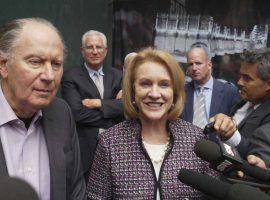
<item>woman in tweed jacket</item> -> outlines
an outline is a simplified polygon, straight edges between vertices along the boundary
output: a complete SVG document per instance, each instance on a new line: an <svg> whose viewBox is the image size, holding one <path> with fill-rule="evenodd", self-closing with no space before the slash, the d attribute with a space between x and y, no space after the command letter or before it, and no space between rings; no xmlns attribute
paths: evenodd
<svg viewBox="0 0 270 200"><path fill-rule="evenodd" d="M193 152L194 143L198 140L203 137L202 130L191 124L178 118L183 108L184 102L184 75L180 67L175 59L170 54L163 51L150 48L147 48L139 53L130 63L124 78L123 95L123 100L126 112L129 119L109 129L101 134L94 161L91 171L88 184L88 198L93 199L151 199L155 200L164 199L172 200L177 199L190 200L202 198L201 193L192 188L181 183L177 178L178 173L181 168L193 169L200 172L204 172L208 169L207 164L198 158Z"/></svg>

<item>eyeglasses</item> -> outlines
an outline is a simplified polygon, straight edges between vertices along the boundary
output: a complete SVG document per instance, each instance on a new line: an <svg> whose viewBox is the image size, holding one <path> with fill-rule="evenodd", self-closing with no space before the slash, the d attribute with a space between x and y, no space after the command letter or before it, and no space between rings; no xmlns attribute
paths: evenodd
<svg viewBox="0 0 270 200"><path fill-rule="evenodd" d="M86 51L93 52L95 50L98 52L102 52L105 48L106 47L98 46L83 46L84 49L86 49Z"/></svg>

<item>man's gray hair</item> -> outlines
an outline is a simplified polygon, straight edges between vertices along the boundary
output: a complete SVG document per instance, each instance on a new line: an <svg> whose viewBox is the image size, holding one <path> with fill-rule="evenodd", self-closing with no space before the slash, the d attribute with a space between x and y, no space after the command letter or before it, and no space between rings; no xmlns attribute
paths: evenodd
<svg viewBox="0 0 270 200"><path fill-rule="evenodd" d="M209 50L209 48L207 44L203 42L195 42L197 43L193 43L190 48L188 52L186 53L189 53L192 49L197 48L198 48L202 49L205 53L208 59L211 60L211 54Z"/></svg>
<svg viewBox="0 0 270 200"><path fill-rule="evenodd" d="M56 31L56 32L59 36L62 42L64 50L64 54L66 54L66 48L62 37L58 29L50 22L45 19L41 18L23 18L19 19L16 19L9 22L4 25L0 28L0 53L6 58L10 57L14 47L16 46L16 42L18 41L19 37L20 34L23 29L24 25L31 22L34 22L46 25Z"/></svg>
<svg viewBox="0 0 270 200"><path fill-rule="evenodd" d="M87 32L83 34L82 39L82 47L86 46L85 45L86 37L94 35L100 36L103 42L104 47L107 48L107 39L104 33L94 30L91 30L87 31Z"/></svg>
<svg viewBox="0 0 270 200"><path fill-rule="evenodd" d="M261 78L262 80L266 80L270 79L270 49L268 48L261 48L263 49L259 49L248 51L244 51L240 56L241 61L247 63L254 64L258 64L257 72L260 79Z"/></svg>

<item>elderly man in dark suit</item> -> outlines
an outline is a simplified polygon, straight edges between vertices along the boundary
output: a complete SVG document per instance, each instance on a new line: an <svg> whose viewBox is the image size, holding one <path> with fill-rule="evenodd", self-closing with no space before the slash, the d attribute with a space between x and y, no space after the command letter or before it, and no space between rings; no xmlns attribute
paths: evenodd
<svg viewBox="0 0 270 200"><path fill-rule="evenodd" d="M58 30L49 22L43 19L37 18L25 18L11 21L2 27L0 31L0 72L1 76L0 99L0 140L0 176L7 176L18 177L29 183L35 190L41 200L62 200L66 199L75 200L80 200L85 199L85 185L82 173L78 139L72 114L70 109L64 101L55 97L63 72L64 48L64 44Z"/></svg>
<svg viewBox="0 0 270 200"><path fill-rule="evenodd" d="M97 31L91 30L83 34L81 52L85 62L79 67L75 67L68 70L64 73L61 85L62 85L62 96L70 106L74 115L78 131L85 178L88 180L89 171L93 160L98 139L98 136L103 130L108 128L119 122L123 119L123 106L121 100L122 71L104 65L103 62L107 54L107 40L105 35Z"/></svg>
<svg viewBox="0 0 270 200"><path fill-rule="evenodd" d="M187 72L190 77L193 80L185 85L186 96L186 100L184 109L181 118L194 124L202 128L209 122L209 118L213 116L218 113L228 114L232 106L240 100L238 89L230 83L225 83L213 78L211 74L212 70L212 66L211 57L210 53L206 44L199 42L192 45L190 49L187 53ZM199 107L199 110L197 105L199 99L202 99L202 103ZM198 120L198 114L202 118Z"/></svg>
<svg viewBox="0 0 270 200"><path fill-rule="evenodd" d="M270 149L269 144L270 138L269 134L270 122L270 53L269 49L259 49L261 50L247 51L241 56L242 60L240 71L240 77L238 84L242 101L234 106L229 116L222 114L218 114L209 120L214 123L214 127L217 133L229 144L237 147L242 157L245 157L250 154L253 154L263 159L268 167L270 166Z"/></svg>

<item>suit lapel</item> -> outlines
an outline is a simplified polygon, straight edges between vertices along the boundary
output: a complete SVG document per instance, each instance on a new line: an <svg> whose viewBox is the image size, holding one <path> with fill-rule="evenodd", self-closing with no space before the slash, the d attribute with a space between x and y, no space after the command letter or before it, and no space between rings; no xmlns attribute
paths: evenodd
<svg viewBox="0 0 270 200"><path fill-rule="evenodd" d="M220 102L222 102L224 93L223 93L218 81L214 79L213 86L211 101L210 108L209 118L213 116L213 113L219 113L219 107L224 105L221 104L223 103L218 103ZM217 103L213 103L215 102L219 102Z"/></svg>
<svg viewBox="0 0 270 200"><path fill-rule="evenodd" d="M50 169L51 195L51 199L59 199L59 197L64 197L63 190L64 192L66 188L61 188L66 185L65 156L61 145L59 145L59 135L60 130L56 127L57 123L53 117L52 118L53 114L54 111L49 107L43 110L42 126L43 125L44 134L47 145L48 152L50 165Z"/></svg>
<svg viewBox="0 0 270 200"><path fill-rule="evenodd" d="M248 120L252 119L252 120L256 121L255 119L263 115L263 113L265 113L267 108L270 106L270 104L269 106L270 101L265 101L267 102L262 103L258 108L253 111L239 123L238 128L240 131L241 129L245 124ZM242 104L241 108L243 106Z"/></svg>
<svg viewBox="0 0 270 200"><path fill-rule="evenodd" d="M104 99L109 98L111 97L107 95L110 95L111 93L110 89L112 88L113 79L113 75L107 67L103 67L104 77L103 75L104 91L104 96L103 94Z"/></svg>

